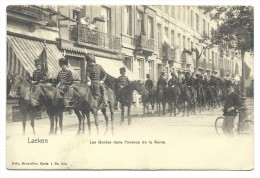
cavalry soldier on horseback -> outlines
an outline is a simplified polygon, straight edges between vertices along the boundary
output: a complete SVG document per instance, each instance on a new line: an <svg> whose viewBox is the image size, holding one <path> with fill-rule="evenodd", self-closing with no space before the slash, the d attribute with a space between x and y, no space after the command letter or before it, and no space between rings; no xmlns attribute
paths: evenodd
<svg viewBox="0 0 260 178"><path fill-rule="evenodd" d="M167 84L166 78L165 77L165 73L163 72L161 72L161 75L159 79L158 80L157 85L157 89L160 85L160 87L165 88L166 88Z"/></svg>
<svg viewBox="0 0 260 178"><path fill-rule="evenodd" d="M70 90L70 86L72 85L73 81L73 77L71 71L67 69L68 63L68 59L64 58L60 58L59 61L59 65L62 69L61 70L58 74L57 80L56 83L58 83L57 86L60 92L64 99L65 108L69 106L69 103L65 101L67 100L71 100L68 98L72 98L73 92L69 92L74 89L71 88Z"/></svg>
<svg viewBox="0 0 260 178"><path fill-rule="evenodd" d="M128 85L129 85L129 80L127 76L125 76L126 69L124 68L126 67L123 67L119 69L120 71L121 76L118 77L116 84L117 91L117 95L118 100L121 98L118 98L120 95L121 89Z"/></svg>
<svg viewBox="0 0 260 178"><path fill-rule="evenodd" d="M147 79L145 83L145 87L148 91L150 95L152 93L153 83L153 82L150 78L150 74L146 74L146 77Z"/></svg>
<svg viewBox="0 0 260 178"><path fill-rule="evenodd" d="M101 65L97 64L96 63L95 56L92 54L91 54L84 56L86 57L87 65L86 72L87 70L87 85L90 86L91 89L94 95L94 98L97 98L96 97L99 93L100 92L104 107L108 106L107 99L106 97L104 84L103 84L105 80L107 75L105 71Z"/></svg>
<svg viewBox="0 0 260 178"><path fill-rule="evenodd" d="M191 77L189 72L188 71L186 74L185 72L185 78L182 82L182 83L186 83L186 84L192 95L192 97L194 93L193 89L194 91L194 83L193 74Z"/></svg>
<svg viewBox="0 0 260 178"><path fill-rule="evenodd" d="M168 81L168 87L173 87L178 84L179 84L179 80L176 75L172 72L171 74L172 78Z"/></svg>
<svg viewBox="0 0 260 178"><path fill-rule="evenodd" d="M40 59L36 59L35 61L35 65L36 69L33 73L33 77L31 78L32 82L32 84L37 85L40 83L45 83L46 75L46 73L45 75L41 68L41 61Z"/></svg>

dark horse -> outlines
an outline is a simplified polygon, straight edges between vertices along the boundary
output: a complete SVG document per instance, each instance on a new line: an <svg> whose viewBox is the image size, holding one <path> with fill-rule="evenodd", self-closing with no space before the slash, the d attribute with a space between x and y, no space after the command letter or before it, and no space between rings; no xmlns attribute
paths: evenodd
<svg viewBox="0 0 260 178"><path fill-rule="evenodd" d="M98 110L100 109L105 118L106 124L106 134L109 129L108 124L109 124L109 120L107 114L107 108L103 107L103 103L100 96L97 96L97 98L94 98L94 95L91 90L90 87L85 84L78 83L74 83L72 86L79 97L75 100L82 100L80 101L75 101L80 103L75 107L74 106L74 111L77 116L79 121L78 134L83 133L84 133L85 129L85 123L84 125L85 117L87 117L87 122L89 130L89 133L91 133L90 124L90 112L94 115L95 123L97 130L97 134L99 130L98 127ZM114 93L110 88L106 87L106 91L110 113L111 113L111 127L112 133L113 135L114 128L113 124L114 120L114 115L115 95Z"/></svg>
<svg viewBox="0 0 260 178"><path fill-rule="evenodd" d="M205 92L203 86L197 86L196 90L197 92L197 99L198 103L199 111L200 112L205 109L206 105L206 99Z"/></svg>
<svg viewBox="0 0 260 178"><path fill-rule="evenodd" d="M145 111L146 107L149 115L150 114L149 109L149 105L151 105L152 112L151 113L153 116L154 110L156 95L155 91L153 89L150 91L144 87L146 86L144 85L143 84L141 91L141 96L143 104L143 116L145 115Z"/></svg>
<svg viewBox="0 0 260 178"><path fill-rule="evenodd" d="M161 103L162 105L162 110L163 108L162 114L165 115L165 106L168 99L167 90L167 88L165 88L160 85L157 86L156 95L157 111L159 114L160 116L161 114Z"/></svg>
<svg viewBox="0 0 260 178"><path fill-rule="evenodd" d="M34 117L32 114L34 114L35 110L41 110L41 107L44 106L51 121L50 135L54 132L54 117L56 120L56 127L55 132L57 132L57 121L59 117L60 121L60 123L59 121L61 131L62 133L62 123L63 115L62 113L64 109L63 100L61 99L51 99L50 95L46 92L45 87L41 87L44 85L39 84L37 88L37 86L31 86L23 77L19 75L15 75L12 80L13 81L11 85L10 96L12 97L16 95L20 96L19 101L20 114L22 115L23 123L23 130L25 134L26 121L29 114L30 115L31 115L31 125L33 129L34 134L35 133L34 124ZM32 91L32 88L34 88L35 91ZM47 86L50 87L52 86Z"/></svg>
<svg viewBox="0 0 260 178"><path fill-rule="evenodd" d="M124 109L125 105L128 109L127 111L128 121L128 125L132 124L131 123L131 116L130 111L133 99L133 91L135 90L140 93L141 93L141 89L142 85L140 82L141 81L133 81L128 85L120 89L119 96L118 96L120 104L121 110L121 120L120 124L123 124L124 122Z"/></svg>
<svg viewBox="0 0 260 178"><path fill-rule="evenodd" d="M176 116L176 112L177 108L179 111L179 102L181 94L181 92L179 84L177 84L171 87L167 88L168 94L168 98L169 108L170 116L172 116L173 106L174 103L174 116Z"/></svg>
<svg viewBox="0 0 260 178"><path fill-rule="evenodd" d="M184 105L183 112L183 116L185 116L185 107L187 103L187 116L189 116L189 113L192 108L194 115L196 112L196 107L197 93L195 89L194 88L190 89L193 90L193 95L192 93L188 87L186 83L182 84L180 84L181 94L180 100Z"/></svg>

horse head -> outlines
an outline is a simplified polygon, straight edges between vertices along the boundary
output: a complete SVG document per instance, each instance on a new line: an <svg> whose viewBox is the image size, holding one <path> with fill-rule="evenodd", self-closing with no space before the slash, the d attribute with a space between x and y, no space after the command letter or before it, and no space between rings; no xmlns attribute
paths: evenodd
<svg viewBox="0 0 260 178"><path fill-rule="evenodd" d="M9 94L12 97L16 97L21 96L23 99L28 100L29 100L30 96L29 95L30 89L30 85L22 76L18 75L14 75L10 77L11 84L11 88Z"/></svg>
<svg viewBox="0 0 260 178"><path fill-rule="evenodd" d="M137 91L140 95L141 94L143 93L143 85L140 81L139 79L138 81L134 81L129 84L130 88Z"/></svg>

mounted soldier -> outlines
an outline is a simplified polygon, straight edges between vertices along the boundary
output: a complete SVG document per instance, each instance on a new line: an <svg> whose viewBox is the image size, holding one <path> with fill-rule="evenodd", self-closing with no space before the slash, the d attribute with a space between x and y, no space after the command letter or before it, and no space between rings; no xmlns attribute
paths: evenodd
<svg viewBox="0 0 260 178"><path fill-rule="evenodd" d="M179 84L179 80L176 75L172 72L171 75L172 78L168 81L168 87L173 87L178 84Z"/></svg>
<svg viewBox="0 0 260 178"><path fill-rule="evenodd" d="M36 59L35 61L35 65L36 69L33 73L33 77L31 78L32 84L37 85L40 83L45 83L46 78L46 74L44 74L44 72L42 70L41 66L42 64L40 59Z"/></svg>
<svg viewBox="0 0 260 178"><path fill-rule="evenodd" d="M57 86L58 90L59 89L61 96L63 96L64 102L65 107L69 107L69 102L71 99L73 95L73 88L71 86L73 82L73 77L71 71L67 69L68 63L68 59L64 58L60 58L59 61L59 66L61 67L61 71L58 74L58 76L56 80Z"/></svg>
<svg viewBox="0 0 260 178"><path fill-rule="evenodd" d="M96 63L95 56L92 54L90 54L85 56L86 57L87 65L86 69L87 79L87 85L90 86L91 89L95 98L100 94L103 101L103 103L104 107L108 106L107 98L105 92L104 82L106 78L107 75L105 71L101 65L97 64Z"/></svg>
<svg viewBox="0 0 260 178"><path fill-rule="evenodd" d="M161 72L161 75L159 79L158 78L157 87L158 90L158 87L161 87L165 89L167 85L167 82L165 77L165 73L163 72Z"/></svg>
<svg viewBox="0 0 260 178"><path fill-rule="evenodd" d="M185 82L188 88L191 93L192 97L194 93L194 83L193 74L191 77L189 72L188 71L186 74L185 72L185 79L181 82L184 84Z"/></svg>
<svg viewBox="0 0 260 178"><path fill-rule="evenodd" d="M121 90L128 85L129 85L129 80L127 76L125 76L126 71L125 67L121 67L123 68L120 68L120 75L117 80L116 84L117 94L117 95L118 100L117 98L118 102L120 98L119 98Z"/></svg>

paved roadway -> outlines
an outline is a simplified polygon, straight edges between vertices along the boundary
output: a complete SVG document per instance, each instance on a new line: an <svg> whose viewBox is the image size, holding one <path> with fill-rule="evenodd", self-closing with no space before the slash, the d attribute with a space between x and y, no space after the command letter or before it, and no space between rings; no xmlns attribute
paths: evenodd
<svg viewBox="0 0 260 178"><path fill-rule="evenodd" d="M7 167L20 169L22 166L12 165L13 161L20 162L35 162L39 165L32 165L24 166L23 168L30 169L36 168L45 169L110 169L157 169L159 168L166 169L250 169L253 167L253 136L236 136L233 138L221 137L216 134L214 126L215 119L222 114L221 108L204 111L188 117L176 116L178 117L170 117L167 115L162 117L156 116L147 117L136 116L132 118L132 123L129 127L126 120L124 125L120 125L119 113L116 114L114 126L114 135L111 134L111 130L104 136L105 124L104 119L100 116L100 133L96 134L96 129L92 119L92 130L91 135L87 132L76 137L78 125L77 117L73 116L66 117L63 122L64 128L63 134L58 133L53 136L48 136L49 126L49 119L36 120L35 124L36 134L34 137L28 120L27 125L26 134L22 135L22 126L21 122L11 123L7 123ZM48 144L29 144L27 139L38 138L43 139L48 139ZM253 117L253 102L247 101L250 117ZM139 113L143 110L139 109L133 109L133 114ZM50 164L46 166L38 164L41 162L47 162ZM55 162L59 162L59 165L49 165ZM60 165L65 161L67 165Z"/></svg>

